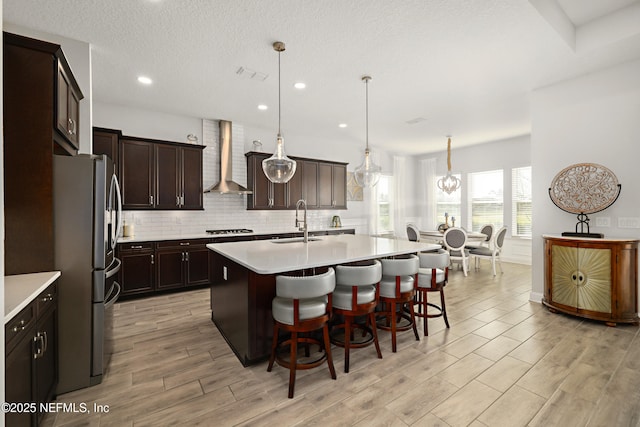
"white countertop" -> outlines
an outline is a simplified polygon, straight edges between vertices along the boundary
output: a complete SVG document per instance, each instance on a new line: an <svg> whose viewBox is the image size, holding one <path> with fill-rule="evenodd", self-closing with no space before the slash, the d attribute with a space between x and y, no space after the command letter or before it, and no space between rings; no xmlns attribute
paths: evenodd
<svg viewBox="0 0 640 427"><path fill-rule="evenodd" d="M297 239L288 239L219 243L207 244L208 248L259 274L273 274L301 269L340 264L350 262L436 249L441 248L440 245L424 242L411 242L407 240L401 240L359 235L344 234L331 236L319 236L313 238L320 240L311 241L305 244Z"/></svg>
<svg viewBox="0 0 640 427"><path fill-rule="evenodd" d="M160 234L124 237L118 238L118 243L126 243L149 242L168 240L179 240L202 239L206 239L235 236L247 236L264 235L277 234L300 233L298 229L293 227L289 229L274 231L256 231L249 233L213 234L209 234L204 231L197 233L187 233L178 235L174 234ZM343 230L353 230L355 227L328 227L317 229L309 230L309 233L330 231Z"/></svg>
<svg viewBox="0 0 640 427"><path fill-rule="evenodd" d="M61 275L60 271L45 272L7 276L4 277L4 313L5 311L4 323L6 324Z"/></svg>

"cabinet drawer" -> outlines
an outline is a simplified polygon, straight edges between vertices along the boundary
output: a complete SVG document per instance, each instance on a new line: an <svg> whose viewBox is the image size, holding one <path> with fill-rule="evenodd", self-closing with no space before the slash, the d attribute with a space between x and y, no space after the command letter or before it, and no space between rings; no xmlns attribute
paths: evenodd
<svg viewBox="0 0 640 427"><path fill-rule="evenodd" d="M29 332L29 330L35 323L36 317L35 308L35 304L30 304L11 320L5 327L5 354L10 353L17 343L21 341L22 337Z"/></svg>
<svg viewBox="0 0 640 427"><path fill-rule="evenodd" d="M118 245L119 252L126 252L147 251L152 251L154 248L154 244L151 242L138 242L134 243L123 243Z"/></svg>
<svg viewBox="0 0 640 427"><path fill-rule="evenodd" d="M36 316L39 318L47 311L57 306L57 284L55 283L51 285L38 296L36 302Z"/></svg>
<svg viewBox="0 0 640 427"><path fill-rule="evenodd" d="M172 249L179 248L185 249L196 246L203 246L209 243L210 239L193 239L189 240L181 240L163 241L157 243L157 249L161 249L170 248Z"/></svg>

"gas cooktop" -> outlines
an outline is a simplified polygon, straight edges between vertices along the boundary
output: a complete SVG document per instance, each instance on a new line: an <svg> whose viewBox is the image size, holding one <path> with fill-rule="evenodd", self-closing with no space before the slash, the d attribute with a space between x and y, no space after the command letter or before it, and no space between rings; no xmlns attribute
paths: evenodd
<svg viewBox="0 0 640 427"><path fill-rule="evenodd" d="M216 235L227 234L233 234L248 233L252 233L253 231L254 230L243 228L241 229L226 229L206 230L207 235L208 234Z"/></svg>

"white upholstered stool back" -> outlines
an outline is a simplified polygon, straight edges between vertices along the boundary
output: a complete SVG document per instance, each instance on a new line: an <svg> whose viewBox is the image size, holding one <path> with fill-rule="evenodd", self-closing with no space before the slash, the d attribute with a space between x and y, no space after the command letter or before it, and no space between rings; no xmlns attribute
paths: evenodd
<svg viewBox="0 0 640 427"><path fill-rule="evenodd" d="M333 268L329 268L327 272L322 274L310 276L288 276L280 275L276 276L276 296L273 300L272 305L272 310L274 319L279 322L290 325L295 325L293 300L299 300L299 320L306 320L325 315L327 303L325 296L333 292L335 288L335 272Z"/></svg>
<svg viewBox="0 0 640 427"><path fill-rule="evenodd" d="M382 277L382 266L379 260L372 260L370 261L336 266L336 288L333 295L333 306L340 309L349 310L353 309L352 302L352 287L358 287L357 292L357 304L362 304L374 301L376 289L375 287L380 281Z"/></svg>
<svg viewBox="0 0 640 427"><path fill-rule="evenodd" d="M392 298L400 295L396 295L396 277L400 277L400 292L407 292L413 289L414 285L414 276L419 272L419 258L414 255L401 258L387 259L381 259L383 277L380 283L380 296Z"/></svg>

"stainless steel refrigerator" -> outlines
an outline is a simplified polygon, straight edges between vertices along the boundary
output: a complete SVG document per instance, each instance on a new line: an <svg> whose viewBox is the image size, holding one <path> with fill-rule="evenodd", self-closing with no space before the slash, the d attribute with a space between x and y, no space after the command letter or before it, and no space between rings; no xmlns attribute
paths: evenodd
<svg viewBox="0 0 640 427"><path fill-rule="evenodd" d="M110 357L109 348L110 337L104 333L113 329L112 308L120 293L120 286L115 280L121 264L115 256L115 248L121 229L121 205L120 192L112 161L105 155L79 155L74 157L54 156L54 235L55 269L62 271L58 283L58 353L59 375L57 394L63 393L100 383Z"/></svg>

